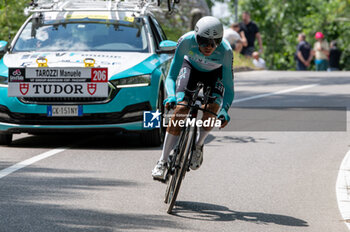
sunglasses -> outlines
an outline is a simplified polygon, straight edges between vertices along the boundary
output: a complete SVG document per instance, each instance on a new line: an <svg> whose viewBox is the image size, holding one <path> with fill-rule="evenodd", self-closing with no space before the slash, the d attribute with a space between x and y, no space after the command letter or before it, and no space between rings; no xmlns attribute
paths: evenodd
<svg viewBox="0 0 350 232"><path fill-rule="evenodd" d="M197 38L197 42L200 47L209 47L209 46L213 48L217 47L221 42L222 40L222 38L216 39L211 39L207 38L197 35L196 40Z"/></svg>

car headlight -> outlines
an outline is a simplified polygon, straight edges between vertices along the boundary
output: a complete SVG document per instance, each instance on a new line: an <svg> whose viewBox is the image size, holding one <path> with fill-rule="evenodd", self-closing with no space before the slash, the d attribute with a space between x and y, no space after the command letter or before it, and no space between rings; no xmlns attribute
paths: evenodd
<svg viewBox="0 0 350 232"><path fill-rule="evenodd" d="M142 75L138 76L135 76L124 78L113 80L109 81L117 88L123 88L134 87L138 87L149 86L151 82L151 75Z"/></svg>
<svg viewBox="0 0 350 232"><path fill-rule="evenodd" d="M8 77L4 76L1 76L0 74L0 85L4 85L7 86L8 84Z"/></svg>

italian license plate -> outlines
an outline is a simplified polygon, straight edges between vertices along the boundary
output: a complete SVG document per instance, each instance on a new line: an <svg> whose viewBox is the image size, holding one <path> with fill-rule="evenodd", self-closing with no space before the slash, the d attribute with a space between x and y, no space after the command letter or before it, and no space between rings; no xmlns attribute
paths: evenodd
<svg viewBox="0 0 350 232"><path fill-rule="evenodd" d="M47 107L47 116L50 117L65 117L78 116L82 116L83 114L83 106L81 105L66 105L68 106L62 105L51 105Z"/></svg>

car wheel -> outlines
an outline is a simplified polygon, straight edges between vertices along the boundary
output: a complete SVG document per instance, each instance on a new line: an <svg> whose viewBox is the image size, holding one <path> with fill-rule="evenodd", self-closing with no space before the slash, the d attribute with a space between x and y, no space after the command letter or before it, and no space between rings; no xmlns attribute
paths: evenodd
<svg viewBox="0 0 350 232"><path fill-rule="evenodd" d="M163 104L164 98L164 90L163 85L159 91L158 98L158 102L157 109L159 109L162 114L161 117L161 124L160 128L154 129L141 134L140 133L140 137L142 145L154 147L158 147L159 146L163 143L165 135L166 129L167 128L163 127L163 123L164 117L163 119L164 110L165 108Z"/></svg>
<svg viewBox="0 0 350 232"><path fill-rule="evenodd" d="M159 131L158 129L156 129L140 134L140 136L142 145L150 147L157 147L161 145L162 143L160 136Z"/></svg>
<svg viewBox="0 0 350 232"><path fill-rule="evenodd" d="M13 138L12 134L0 134L0 145L10 145L12 141L12 136Z"/></svg>

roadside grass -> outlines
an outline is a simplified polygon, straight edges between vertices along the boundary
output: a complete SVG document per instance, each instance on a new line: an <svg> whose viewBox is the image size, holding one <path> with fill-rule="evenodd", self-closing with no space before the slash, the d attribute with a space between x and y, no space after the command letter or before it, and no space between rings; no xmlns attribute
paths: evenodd
<svg viewBox="0 0 350 232"><path fill-rule="evenodd" d="M235 52L234 53L234 63L233 61L234 72L237 71L242 71L257 70L257 69L253 64L251 59L244 56Z"/></svg>

